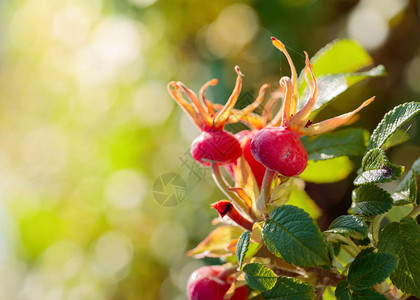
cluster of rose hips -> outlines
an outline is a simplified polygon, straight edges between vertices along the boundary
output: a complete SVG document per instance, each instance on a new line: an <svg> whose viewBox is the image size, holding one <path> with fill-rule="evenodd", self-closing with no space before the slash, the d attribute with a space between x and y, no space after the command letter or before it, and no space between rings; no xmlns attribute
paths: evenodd
<svg viewBox="0 0 420 300"><path fill-rule="evenodd" d="M280 79L280 86L266 103L264 111L261 115L252 112L263 102L267 84L262 86L255 101L241 110L234 109L242 86L242 73L235 67L237 75L235 87L232 94L224 106L211 103L205 96L206 89L217 84L217 79L209 80L201 89L198 96L181 82L170 82L167 90L202 132L191 144L191 156L201 164L211 167L216 182L230 200L222 200L212 205L222 217L226 215L240 227L251 231L254 223L265 220L268 216L265 208L266 194L275 176L284 178L296 176L302 173L307 165L308 155L299 137L306 135L315 135L332 130L345 123L356 113L371 102L373 98L366 101L357 109L349 113L314 124L309 119L318 95L318 86L306 51L306 59L305 78L310 90L309 96L302 108L298 111L298 89L296 69L284 45L277 38L272 38L273 45L286 55L291 69L291 78L285 76ZM222 299L230 286L231 278L225 274L222 267L204 267L197 270L191 275L188 285L188 295L190 299ZM224 166L236 184L236 172L244 167L237 162L242 156L252 173L260 194L256 205L252 204L246 190L229 186L218 168ZM224 130L225 124L242 122L251 128L234 135ZM233 299L247 299L246 287L236 288ZM281 110L273 113L273 109L279 98L280 94L282 99ZM187 95L189 102L183 98L183 94Z"/></svg>

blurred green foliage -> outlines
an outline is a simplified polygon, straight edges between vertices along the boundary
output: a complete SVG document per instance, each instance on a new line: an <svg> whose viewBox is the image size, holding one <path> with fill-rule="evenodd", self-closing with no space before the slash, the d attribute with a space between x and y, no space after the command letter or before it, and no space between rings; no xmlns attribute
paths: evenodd
<svg viewBox="0 0 420 300"><path fill-rule="evenodd" d="M217 216L208 205L223 197L215 188L209 172L194 166L186 153L197 132L166 93L166 82L179 79L196 90L208 79L219 78L219 85L208 91L209 99L223 104L232 89L235 76L234 66L238 64L245 75L243 94L253 94L265 81L275 86L280 77L288 74L287 62L271 45L270 36L278 36L288 47L299 71L304 65L303 49L312 55L330 41L339 38L356 38L367 48L375 63L384 65L390 75L361 84L342 95L316 119L321 119L352 110L364 99L377 94L376 102L362 112L358 126L372 130L385 112L399 103L419 98L420 40L412 37L420 31L415 17L419 8L414 1L388 0L380 7L368 0L333 0L222 1L90 0L18 0L0 2L0 299L185 299L185 285L190 272L204 263L186 257L185 251L194 247L212 229L211 220ZM179 174L187 182L187 196L178 206L170 208L159 205L152 197L152 184L167 172ZM412 142L391 150L391 161L409 167L420 150L418 122L407 130ZM331 204L316 198L326 186L309 184L307 190L324 210L323 222L336 216L329 215ZM345 192L352 189L350 180L340 183L334 204L342 203L341 212L346 212L350 198ZM352 162L348 160L346 172L351 172Z"/></svg>

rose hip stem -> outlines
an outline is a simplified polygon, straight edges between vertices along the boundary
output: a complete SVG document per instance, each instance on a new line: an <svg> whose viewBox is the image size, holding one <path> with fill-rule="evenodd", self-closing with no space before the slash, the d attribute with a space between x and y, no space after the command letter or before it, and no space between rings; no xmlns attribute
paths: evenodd
<svg viewBox="0 0 420 300"><path fill-rule="evenodd" d="M211 168L213 177L217 185L224 193L228 198L232 200L232 201L242 212L248 216L250 216L250 212L251 213L249 209L243 201L243 200L238 197L233 191L229 190L229 188L225 180L222 175L218 164L214 162L211 162Z"/></svg>
<svg viewBox="0 0 420 300"><path fill-rule="evenodd" d="M261 189L261 191L260 195L257 200L257 209L262 212L265 215L267 211L266 204L271 196L271 188L272 182L276 176L276 172L272 170L268 169L267 169L265 174L264 177Z"/></svg>
<svg viewBox="0 0 420 300"><path fill-rule="evenodd" d="M232 220L240 226L249 231L252 231L253 223L245 218L230 201L226 200L222 200L212 204L212 207L216 209L221 217L223 218L225 215L229 216Z"/></svg>

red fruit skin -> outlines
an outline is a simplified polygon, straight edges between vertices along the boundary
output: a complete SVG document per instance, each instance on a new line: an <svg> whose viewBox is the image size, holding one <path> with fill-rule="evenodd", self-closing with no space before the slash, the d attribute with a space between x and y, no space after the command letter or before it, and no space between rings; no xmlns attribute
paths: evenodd
<svg viewBox="0 0 420 300"><path fill-rule="evenodd" d="M230 283L227 282L217 277L220 273L224 270L222 266L204 266L194 271L189 278L187 286L187 295L190 300L223 300L226 293L230 287ZM234 294L230 300L244 300L248 299L248 293L245 285L237 289L236 289Z"/></svg>
<svg viewBox="0 0 420 300"><path fill-rule="evenodd" d="M190 150L192 157L200 163L207 166L210 165L210 161L221 163L232 163L236 161L242 154L242 150L238 141L233 135L229 133L222 130L208 130L202 132L193 142Z"/></svg>
<svg viewBox="0 0 420 300"><path fill-rule="evenodd" d="M259 131L252 140L251 145L251 151L254 157L266 167L288 177L299 175L304 171L307 165L308 158L307 153L297 133L287 128L281 127L268 127Z"/></svg>

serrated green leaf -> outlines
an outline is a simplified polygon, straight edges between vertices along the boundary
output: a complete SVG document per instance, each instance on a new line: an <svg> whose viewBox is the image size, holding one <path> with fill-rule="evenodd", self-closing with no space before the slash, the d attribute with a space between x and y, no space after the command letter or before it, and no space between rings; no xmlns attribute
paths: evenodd
<svg viewBox="0 0 420 300"><path fill-rule="evenodd" d="M312 111L315 112L320 110L327 104L332 100L345 91L353 85L359 82L369 78L383 76L386 74L384 67L380 65L366 72L332 74L320 76L316 78L318 86L318 96L316 102ZM300 96L301 99L308 99L310 91L308 87L306 87ZM305 103L305 101L300 101L299 110Z"/></svg>
<svg viewBox="0 0 420 300"><path fill-rule="evenodd" d="M405 103L398 106L386 114L382 120L373 132L370 139L367 149L368 150L375 148L381 148L387 140L398 128L408 121L413 117L420 112L420 102L408 102L410 103Z"/></svg>
<svg viewBox="0 0 420 300"><path fill-rule="evenodd" d="M387 300L387 297L371 289L367 289L354 291L350 290L349 284L348 282L344 280L339 283L336 288L335 295L337 300Z"/></svg>
<svg viewBox="0 0 420 300"><path fill-rule="evenodd" d="M372 216L382 214L390 210L393 204L393 200L390 194L381 188L374 184L370 183L361 186L357 188L353 191L352 197L353 201L353 214L357 215Z"/></svg>
<svg viewBox="0 0 420 300"><path fill-rule="evenodd" d="M325 232L336 233L346 236L350 236L358 239L366 236L368 232L368 227L361 217L350 215L345 215L337 218L333 221L329 227Z"/></svg>
<svg viewBox="0 0 420 300"><path fill-rule="evenodd" d="M337 300L352 300L351 290L350 290L348 282L349 281L343 280L337 286L335 291L335 295Z"/></svg>
<svg viewBox="0 0 420 300"><path fill-rule="evenodd" d="M374 253L375 248L371 247L369 247L364 249L356 256L359 258L360 258L368 254L373 253Z"/></svg>
<svg viewBox="0 0 420 300"><path fill-rule="evenodd" d="M370 289L368 289L364 290L352 291L352 300L388 300L388 299L385 295L381 294L374 290Z"/></svg>
<svg viewBox="0 0 420 300"><path fill-rule="evenodd" d="M345 179L352 172L353 168L353 164L351 160L346 156L344 156L326 160L312 161L308 161L308 165L303 173L299 175L302 179L308 182L321 183L330 183L339 181Z"/></svg>
<svg viewBox="0 0 420 300"><path fill-rule="evenodd" d="M313 287L296 279L288 277L279 277L275 285L271 290L267 291L262 294L263 298L269 300L311 300L315 298L315 291Z"/></svg>
<svg viewBox="0 0 420 300"><path fill-rule="evenodd" d="M322 134L315 137L310 137L306 136L300 139L303 143L308 154L308 159L313 161L324 160L344 156L352 156L363 155L365 151L369 135L369 133L365 130L357 128L350 128Z"/></svg>
<svg viewBox="0 0 420 300"><path fill-rule="evenodd" d="M363 157L362 164L361 174L357 176L353 183L356 185L360 185L370 183L389 182L401 176L402 172L404 171L404 167L390 163L383 150L379 149L372 149Z"/></svg>
<svg viewBox="0 0 420 300"><path fill-rule="evenodd" d="M328 248L323 236L318 227L310 217L307 212L297 207L290 205L284 205L275 209L268 220L263 224L263 239L269 250L279 257L282 257L286 262L302 266L310 266L323 265L329 263L328 252Z"/></svg>
<svg viewBox="0 0 420 300"><path fill-rule="evenodd" d="M379 251L393 253L400 259L395 270L390 277L393 283L402 291L420 298L420 227L414 219L409 217L407 217L402 219L399 223L394 222L386 226L380 234L378 246Z"/></svg>
<svg viewBox="0 0 420 300"><path fill-rule="evenodd" d="M350 266L348 276L348 280L350 288L355 291L367 289L373 287L373 286L382 282L390 275L395 268L397 264L397 258L394 254L388 253L367 253L355 259Z"/></svg>
<svg viewBox="0 0 420 300"><path fill-rule="evenodd" d="M242 263L248 250L250 238L250 232L248 231L246 231L239 237L236 248L236 255L239 266L241 269Z"/></svg>
<svg viewBox="0 0 420 300"><path fill-rule="evenodd" d="M276 285L277 276L270 268L259 263L252 263L245 265L243 269L246 282L251 288L260 291L266 291L271 289Z"/></svg>

